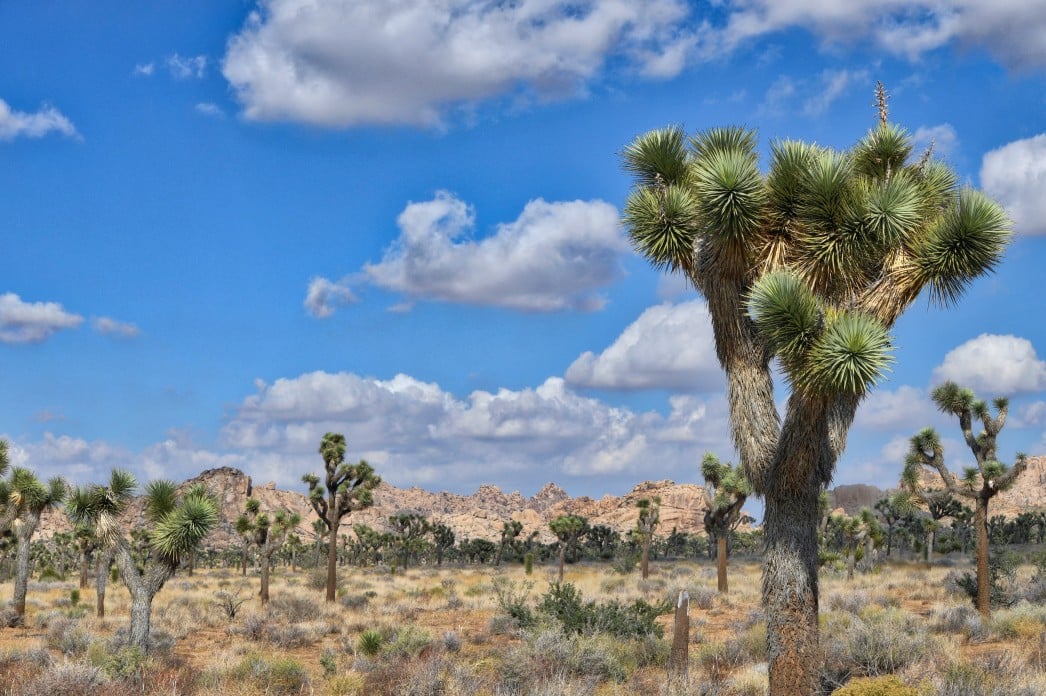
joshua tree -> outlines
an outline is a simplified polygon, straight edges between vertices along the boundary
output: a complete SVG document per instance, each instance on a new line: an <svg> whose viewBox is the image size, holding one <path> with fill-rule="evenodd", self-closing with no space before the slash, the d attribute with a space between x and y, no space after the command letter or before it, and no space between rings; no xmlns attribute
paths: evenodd
<svg viewBox="0 0 1046 696"><path fill-rule="evenodd" d="M587 519L583 517L574 515L560 515L549 522L550 529L559 541L559 582L563 582L565 558L568 548L575 548L580 538L587 532L588 526Z"/></svg>
<svg viewBox="0 0 1046 696"><path fill-rule="evenodd" d="M974 525L977 535L977 609L986 618L990 612L990 586L988 560L989 540L987 523L989 500L1011 487L1028 465L1025 454L1018 454L1012 468L998 461L996 439L1005 424L1008 410L1008 400L999 396L992 402L996 412L994 416L986 402L977 399L973 391L949 381L935 388L931 395L939 410L957 417L967 445L975 457L976 467L967 468L958 482L945 465L943 448L938 435L933 428L925 428L911 438L901 482L908 492L918 499L940 498L947 494L975 501L975 518ZM924 488L920 483L920 472L925 466L937 472L944 486L944 491ZM975 417L984 427L976 436L973 430Z"/></svg>
<svg viewBox="0 0 1046 696"><path fill-rule="evenodd" d="M506 547L514 548L517 538L522 531L523 527L521 522L515 520L511 520L503 523L500 535L498 551L495 560L495 568L501 565Z"/></svg>
<svg viewBox="0 0 1046 696"><path fill-rule="evenodd" d="M641 555L641 573L643 579L647 579L649 574L649 556L651 543L655 531L660 522L660 497L655 497L651 499L643 498L637 501L636 505L639 510L636 527L636 535L640 543Z"/></svg>
<svg viewBox="0 0 1046 696"><path fill-rule="evenodd" d="M430 525L428 521L422 514L415 512L403 512L388 517L389 524L392 529L395 542L400 550L401 567L406 568L411 559L415 559L426 544L423 537L430 532Z"/></svg>
<svg viewBox="0 0 1046 696"><path fill-rule="evenodd" d="M84 524L79 524L74 526L73 532L80 555L80 565L79 588L86 589L89 584L91 562L95 552L99 548L99 543L92 527Z"/></svg>
<svg viewBox="0 0 1046 696"><path fill-rule="evenodd" d="M431 528L436 554L437 566L442 565L443 556L446 551L454 546L455 542L455 535L452 529L444 523L436 523Z"/></svg>
<svg viewBox="0 0 1046 696"><path fill-rule="evenodd" d="M735 467L729 463L721 462L713 453L706 453L701 464L701 469L706 485L704 491L705 512L704 517L704 526L710 539L714 538L717 543L716 553L717 561L718 591L724 593L728 592L727 564L728 560L728 541L730 533L741 520L742 508L751 492L752 488L740 467Z"/></svg>
<svg viewBox="0 0 1046 696"><path fill-rule="evenodd" d="M269 580L272 556L280 547L287 536L301 521L301 515L281 509L276 511L270 519L268 514L260 512L260 502L254 498L248 498L245 507L245 512L237 519L236 526L238 532L242 526L249 530L251 542L258 547L260 559L260 589L259 596L262 604L269 602Z"/></svg>
<svg viewBox="0 0 1046 696"><path fill-rule="evenodd" d="M314 474L306 474L302 479L309 487L309 498L313 508L329 533L326 587L326 601L335 602L337 575L337 554L338 530L342 518L354 511L370 507L373 503L372 490L382 482L369 464L362 460L355 464L345 463L346 442L343 435L336 433L328 433L323 436L319 450L325 466L325 477L322 488L320 477Z"/></svg>
<svg viewBox="0 0 1046 696"><path fill-rule="evenodd" d="M765 175L759 168L756 132L739 128L716 128L688 138L679 126L639 135L624 151L625 168L635 176L635 187L625 205L624 222L634 245L657 268L681 272L707 300L719 362L726 372L733 438L747 479L766 502L763 600L768 620L768 648L771 695L811 694L816 688L818 656L817 503L819 491L830 483L856 409L891 361L890 327L927 287L931 298L947 304L958 299L969 284L998 264L1010 235L1010 223L1001 207L977 191L959 187L956 174L929 155L911 161L912 141L905 131L887 121L886 96L880 85L880 123L851 150L842 152L797 141L775 141ZM777 356L791 389L782 422L775 405L770 361Z"/></svg>
<svg viewBox="0 0 1046 696"><path fill-rule="evenodd" d="M902 493L895 493L876 501L874 507L881 517L886 526L886 556L890 556L892 552L892 545L894 530L898 523L902 521L911 514L912 508L908 496Z"/></svg>
<svg viewBox="0 0 1046 696"><path fill-rule="evenodd" d="M941 528L940 520L953 517L961 512L962 505L950 494L939 495L935 494L929 494L924 497L930 518L929 523L924 525L926 532L926 543L925 557L926 563L932 563L937 531Z"/></svg>
<svg viewBox="0 0 1046 696"><path fill-rule="evenodd" d="M24 619L27 589L30 572L30 545L43 512L60 504L66 495L66 483L60 478L52 478L45 484L38 480L34 473L26 469L17 467L11 471L8 493L8 505L13 511L13 519L11 523L17 543L16 552L15 580L12 604L20 623Z"/></svg>
<svg viewBox="0 0 1046 696"><path fill-rule="evenodd" d="M201 484L190 485L180 495L174 482L163 480L153 481L146 486L144 498L144 522L149 533L148 552L141 570L136 564L129 541L120 530L120 519L128 509L137 482L129 472L113 469L108 486L96 485L74 490L67 503L68 514L75 521L92 525L104 547L112 549L121 577L131 596L131 611L128 644L144 652L148 652L152 602L155 596L174 574L186 554L197 546L217 524L219 517L218 504L208 489Z"/></svg>
<svg viewBox="0 0 1046 696"><path fill-rule="evenodd" d="M241 575L246 578L249 558L250 547L252 543L253 529L251 522L251 518L257 515L260 509L260 504L258 500L253 498L247 498L245 513L240 515L236 520L234 524L234 529L236 533L240 538L241 550L240 567Z"/></svg>

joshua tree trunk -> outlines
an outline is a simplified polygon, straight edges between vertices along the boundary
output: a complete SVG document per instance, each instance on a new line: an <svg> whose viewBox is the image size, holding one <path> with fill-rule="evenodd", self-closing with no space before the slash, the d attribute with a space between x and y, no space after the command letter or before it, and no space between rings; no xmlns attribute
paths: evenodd
<svg viewBox="0 0 1046 696"><path fill-rule="evenodd" d="M641 573L643 579L647 579L649 574L649 561L651 538L644 536L641 545Z"/></svg>
<svg viewBox="0 0 1046 696"><path fill-rule="evenodd" d="M818 559L817 530L818 486L799 486L788 491L781 482L773 481L766 494L766 551L764 563L763 598L768 620L768 650L771 696L805 696L815 693L820 657L818 649Z"/></svg>
<svg viewBox="0 0 1046 696"><path fill-rule="evenodd" d="M728 558L727 539L726 534L719 534L717 540L717 567L718 589L719 593L728 593L727 563Z"/></svg>
<svg viewBox="0 0 1046 696"><path fill-rule="evenodd" d="M982 496L977 499L975 518L975 525L977 532L977 609L984 618L990 617L990 591L988 553L989 541L987 523L987 500Z"/></svg>
<svg viewBox="0 0 1046 696"><path fill-rule="evenodd" d="M174 576L175 564L151 559L143 575L139 573L129 549L125 544L118 542L115 552L116 561L123 579L131 596L132 601L131 606L128 645L139 649L144 653L148 652L149 646L152 601L167 580Z"/></svg>
<svg viewBox="0 0 1046 696"><path fill-rule="evenodd" d="M248 559L248 543L245 539L242 546L241 555L241 576L246 577L247 573Z"/></svg>
<svg viewBox="0 0 1046 696"><path fill-rule="evenodd" d="M927 531L925 560L928 564L932 564L935 540L935 531L931 529Z"/></svg>
<svg viewBox="0 0 1046 696"><path fill-rule="evenodd" d="M12 604L20 622L24 619L28 581L30 573L30 542L39 522L40 512L27 511L24 518L16 529L17 547L14 592Z"/></svg>
<svg viewBox="0 0 1046 696"><path fill-rule="evenodd" d="M847 566L847 580L852 581L854 577L856 552L854 548L848 545L846 550Z"/></svg>
<svg viewBox="0 0 1046 696"><path fill-rule="evenodd" d="M260 555L262 560L261 571L261 579L260 600L263 605L269 602L270 558L271 560L272 550L265 550Z"/></svg>
<svg viewBox="0 0 1046 696"><path fill-rule="evenodd" d="M90 563L92 552L88 549L81 549L81 557L79 587L81 589L85 589L89 586Z"/></svg>
<svg viewBox="0 0 1046 696"><path fill-rule="evenodd" d="M559 551L559 561L558 574L559 582L562 583L564 576L564 570L566 549L566 545L563 543L561 543Z"/></svg>
<svg viewBox="0 0 1046 696"><path fill-rule="evenodd" d="M113 557L112 551L106 550L98 554L96 570L96 612L98 618L104 618L105 614L105 600L106 590L111 564Z"/></svg>
<svg viewBox="0 0 1046 696"><path fill-rule="evenodd" d="M863 561L864 572L867 573L871 572L873 565L874 540L870 534L865 539L865 551Z"/></svg>
<svg viewBox="0 0 1046 696"><path fill-rule="evenodd" d="M337 541L337 534L340 521L334 513L336 502L332 494L331 504L329 509L332 511L331 515L334 519L330 520L330 532L328 550L327 577L326 584L326 594L325 598L327 602L335 602L337 563L338 556Z"/></svg>

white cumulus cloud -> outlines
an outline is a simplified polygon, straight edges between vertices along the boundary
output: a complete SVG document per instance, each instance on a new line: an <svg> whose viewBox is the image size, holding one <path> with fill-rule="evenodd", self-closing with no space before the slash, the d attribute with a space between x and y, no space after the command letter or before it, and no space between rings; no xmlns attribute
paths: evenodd
<svg viewBox="0 0 1046 696"><path fill-rule="evenodd" d="M58 331L78 327L83 321L83 317L66 311L61 304L53 302L25 302L16 294L10 292L0 295L0 343L34 343L43 341Z"/></svg>
<svg viewBox="0 0 1046 696"><path fill-rule="evenodd" d="M322 277L315 277L309 283L304 304L307 312L311 315L318 318L325 318L331 316L338 307L354 303L358 300L355 295L345 281L334 282Z"/></svg>
<svg viewBox="0 0 1046 696"><path fill-rule="evenodd" d="M56 132L69 137L77 137L77 130L71 121L53 106L44 105L37 112L25 112L14 110L4 100L0 99L0 141L11 141L19 137L40 138L52 132Z"/></svg>
<svg viewBox="0 0 1046 696"><path fill-rule="evenodd" d="M430 201L408 204L397 220L402 234L386 251L381 261L363 266L362 281L412 298L478 305L488 305L538 312L573 309L585 311L600 309L605 301L596 291L622 276L621 256L627 249L614 206L601 201L548 202L538 199L529 202L515 221L499 224L493 235L476 240L467 237L476 224L472 207L447 192L440 192Z"/></svg>
<svg viewBox="0 0 1046 696"><path fill-rule="evenodd" d="M650 462L658 462L658 476L694 477L698 454L706 449L730 451L726 404L722 396L707 401L690 396L672 398L667 417L655 412L639 413L575 393L562 378L551 377L537 387L490 392L479 390L461 399L435 385L402 374L385 381L346 373L315 372L269 384L259 383L257 393L246 398L223 429L223 444L253 460L255 453L316 467L316 446L326 431L343 432L355 454L382 464L380 471L398 485L433 482L440 486L470 487L486 481L508 486L540 479L565 480L570 477L617 476L627 485L649 471Z"/></svg>
<svg viewBox="0 0 1046 696"><path fill-rule="evenodd" d="M1046 10L1038 0L960 0L944 3L933 0L850 0L846 2L819 2L812 0L726 0L723 5L727 18L724 24L715 30L720 51L731 51L747 41L793 28L805 28L827 44L847 44L863 40L871 41L892 53L914 60L927 52L953 43L961 47L984 47L1002 63L1013 69L1033 69L1046 65Z"/></svg>
<svg viewBox="0 0 1046 696"><path fill-rule="evenodd" d="M955 154L958 142L958 136L953 126L947 122L932 126L919 126L912 135L912 140L916 148L915 156L921 155L924 150L932 145L935 154L946 157Z"/></svg>
<svg viewBox="0 0 1046 696"><path fill-rule="evenodd" d="M321 126L346 127L364 124L401 124L431 126L441 124L449 108L512 94L532 94L544 99L579 94L605 71L609 61L620 60L638 74L658 78L672 77L682 70L697 38L684 25L690 8L681 0L522 0L510 3L477 2L473 0L371 0L261 0L239 33L230 38L222 69L250 119L298 121Z"/></svg>
<svg viewBox="0 0 1046 696"><path fill-rule="evenodd" d="M819 77L814 88L815 92L805 100L803 110L808 115L816 116L824 114L837 99L852 89L855 85L860 89L866 89L869 84L869 73L865 70L854 71L846 70L825 70Z"/></svg>
<svg viewBox="0 0 1046 696"><path fill-rule="evenodd" d="M950 351L945 357L943 363L934 369L933 378L936 383L950 380L978 391L983 398L1020 392L1034 391L1046 388L1046 361L1040 360L1034 346L1028 339L1011 335L982 334Z"/></svg>
<svg viewBox="0 0 1046 696"><path fill-rule="evenodd" d="M97 317L92 320L92 326L98 332L107 335L111 335L124 338L133 338L139 336L139 329L134 323L123 322L107 317Z"/></svg>
<svg viewBox="0 0 1046 696"><path fill-rule="evenodd" d="M941 420L934 404L923 390L911 386L903 385L894 390L874 390L859 406L854 423L858 427L881 431L912 429L914 423L921 427Z"/></svg>
<svg viewBox="0 0 1046 696"><path fill-rule="evenodd" d="M981 184L985 191L1005 205L1014 221L1016 231L1026 234L1046 234L1046 132L1027 139L1018 140L984 154L980 175Z"/></svg>
<svg viewBox="0 0 1046 696"><path fill-rule="evenodd" d="M566 371L566 379L570 384L583 387L630 390L647 389L665 389L673 391L704 391L721 390L724 378L716 357L710 317L704 300L693 300L677 304L663 304L648 308L608 347L598 354L586 351L574 361Z"/></svg>

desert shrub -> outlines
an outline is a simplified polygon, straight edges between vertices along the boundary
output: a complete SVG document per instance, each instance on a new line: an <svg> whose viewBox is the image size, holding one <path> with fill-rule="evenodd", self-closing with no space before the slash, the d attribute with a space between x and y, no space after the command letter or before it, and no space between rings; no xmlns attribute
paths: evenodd
<svg viewBox="0 0 1046 696"><path fill-rule="evenodd" d="M906 685L897 677L892 675L878 677L854 679L835 692L833 696L919 696L919 690Z"/></svg>
<svg viewBox="0 0 1046 696"><path fill-rule="evenodd" d="M37 675L27 683L22 685L18 692L24 696L90 696L101 695L108 682L105 674L99 668L79 663L66 662L54 665Z"/></svg>
<svg viewBox="0 0 1046 696"><path fill-rule="evenodd" d="M249 682L265 694L273 696L295 696L306 691L309 684L307 672L300 663L290 658L281 657L270 659L255 655L248 655L232 671L231 676L237 680Z"/></svg>
<svg viewBox="0 0 1046 696"><path fill-rule="evenodd" d="M518 633L521 628L518 620L511 616L505 615L495 615L490 618L487 627L488 632L492 635L513 635Z"/></svg>
<svg viewBox="0 0 1046 696"><path fill-rule="evenodd" d="M330 648L325 648L321 654L319 661L324 673L324 678L328 680L336 674L337 670L337 654Z"/></svg>
<svg viewBox="0 0 1046 696"><path fill-rule="evenodd" d="M385 641L385 639L379 631L372 629L367 629L361 633L357 643L357 650L362 654L368 657L374 657L380 652Z"/></svg>
<svg viewBox="0 0 1046 696"><path fill-rule="evenodd" d="M240 608L246 602L246 597L241 596L239 592L234 593L222 590L216 593L213 602L226 617L230 619L235 618Z"/></svg>
<svg viewBox="0 0 1046 696"><path fill-rule="evenodd" d="M320 591L325 590L327 577L325 566L323 569L318 568L311 571L307 574L305 585L309 590Z"/></svg>
<svg viewBox="0 0 1046 696"><path fill-rule="evenodd" d="M412 624L408 624L400 628L386 646L386 651L391 655L399 657L415 657L433 644L433 639L427 631Z"/></svg>
<svg viewBox="0 0 1046 696"><path fill-rule="evenodd" d="M88 630L81 626L78 620L62 616L49 619L47 626L47 633L46 640L48 647L59 652L66 656L76 656L84 654L92 643L92 636Z"/></svg>
<svg viewBox="0 0 1046 696"><path fill-rule="evenodd" d="M989 562L989 599L991 607L1005 607L1014 605L1021 597L1017 585L1017 569L1018 559L1014 554L1004 551L990 553ZM952 570L945 578L946 588L968 597L976 607L978 590L976 573L966 572L961 574Z"/></svg>
<svg viewBox="0 0 1046 696"><path fill-rule="evenodd" d="M636 551L629 551L625 550L618 557L614 559L611 565L613 571L622 575L627 575L635 571L640 559L640 554Z"/></svg>
<svg viewBox="0 0 1046 696"><path fill-rule="evenodd" d="M1030 602L1040 604L1046 603L1046 552L1042 552L1033 557L1032 561L1035 566L1035 572L1030 580L1028 587L1024 590L1024 598Z"/></svg>
<svg viewBox="0 0 1046 696"><path fill-rule="evenodd" d="M443 646L446 651L451 653L455 653L459 652L462 646L462 640L456 631L448 631L444 633L442 641Z"/></svg>
<svg viewBox="0 0 1046 696"><path fill-rule="evenodd" d="M125 646L109 654L101 666L107 675L115 679L140 678L146 665L147 657L137 646Z"/></svg>
<svg viewBox="0 0 1046 696"><path fill-rule="evenodd" d="M895 609L867 611L863 617L854 617L849 630L844 639L852 662L860 673L866 676L879 676L893 673L922 660L936 651L937 647L933 638L910 615Z"/></svg>
<svg viewBox="0 0 1046 696"><path fill-rule="evenodd" d="M576 587L569 583L552 583L538 607L538 611L559 623L565 632L584 635L604 633L621 638L635 638L650 635L661 637L663 629L656 621L657 617L671 611L672 605L664 601L653 606L644 600L636 600L626 605L614 600L598 603L594 601L584 601Z"/></svg>
<svg viewBox="0 0 1046 696"><path fill-rule="evenodd" d="M328 696L359 696L365 693L365 679L363 675L357 674L350 674L331 677L325 684Z"/></svg>
<svg viewBox="0 0 1046 696"><path fill-rule="evenodd" d="M15 627L21 624L22 619L12 607L8 605L0 606L0 628L10 628Z"/></svg>
<svg viewBox="0 0 1046 696"><path fill-rule="evenodd" d="M365 593L363 594L348 594L344 595L339 599L339 603L344 607L351 610L357 610L366 607L370 601L372 593Z"/></svg>
<svg viewBox="0 0 1046 696"><path fill-rule="evenodd" d="M1030 640L1039 638L1046 623L1046 607L1031 605L1025 601L1013 607L1000 610L994 613L989 621L989 628L1004 639Z"/></svg>
<svg viewBox="0 0 1046 696"><path fill-rule="evenodd" d="M266 614L272 619L282 620L292 623L300 623L315 620L321 613L320 606L315 600L303 597L291 595L284 595L275 598L266 605Z"/></svg>
<svg viewBox="0 0 1046 696"><path fill-rule="evenodd" d="M531 581L526 581L519 583L514 582L502 576L492 579L491 588L498 605L502 612L517 621L519 627L526 628L534 624L533 613L528 604L530 592L535 584Z"/></svg>
<svg viewBox="0 0 1046 696"><path fill-rule="evenodd" d="M717 591L705 586L700 586L694 588L689 591L691 607L696 609L707 610L711 609L717 595ZM669 601L674 604L675 597L671 597Z"/></svg>

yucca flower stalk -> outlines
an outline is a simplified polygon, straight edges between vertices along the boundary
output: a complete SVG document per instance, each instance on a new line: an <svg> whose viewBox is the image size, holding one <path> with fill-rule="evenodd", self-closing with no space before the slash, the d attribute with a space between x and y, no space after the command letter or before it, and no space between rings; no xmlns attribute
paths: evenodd
<svg viewBox="0 0 1046 696"><path fill-rule="evenodd" d="M148 554L142 569L136 564L129 541L123 532L121 521L127 512L137 486L137 480L128 472L114 468L107 485L96 484L75 489L66 503L67 513L75 523L91 525L103 548L111 550L132 600L128 644L147 653L149 649L151 610L154 597L174 574L185 556L199 544L217 524L219 517L218 504L209 490L202 484L189 485L182 492L172 481L158 480L146 485L144 497L144 525L149 537Z"/></svg>
<svg viewBox="0 0 1046 696"><path fill-rule="evenodd" d="M818 494L831 480L859 402L885 374L892 359L891 327L924 290L937 304L952 304L974 280L996 267L1010 237L1010 222L1001 207L976 190L961 187L954 171L931 157L913 157L911 136L887 120L884 105L879 124L848 151L788 140L772 142L766 172L759 168L755 131L734 127L709 129L688 138L678 125L640 135L623 152L625 167L635 178L622 218L636 250L657 268L682 273L707 300L719 360L726 373L733 438L745 476L766 502L763 600L767 616L771 695L813 694L819 663L817 553ZM791 391L782 419L775 405L770 364L779 360Z"/></svg>
<svg viewBox="0 0 1046 696"><path fill-rule="evenodd" d="M972 390L949 381L933 389L931 396L940 411L957 417L965 441L975 458L976 466L968 468L958 481L945 465L943 448L938 433L932 428L924 428L911 438L902 476L902 487L913 499L931 505L942 505L945 498L953 496L975 501L975 528L977 535L977 609L986 618L990 613L990 600L988 512L990 499L1013 486L1027 467L1026 454L1018 453L1011 467L999 461L997 453L997 438L1004 426L1008 412L1008 399L1000 397L993 400L994 415L985 401L978 399ZM943 488L923 486L920 474L925 467L939 475ZM954 517L959 511L958 506L952 506L946 511ZM979 422L982 428L978 435L974 433L974 422Z"/></svg>

